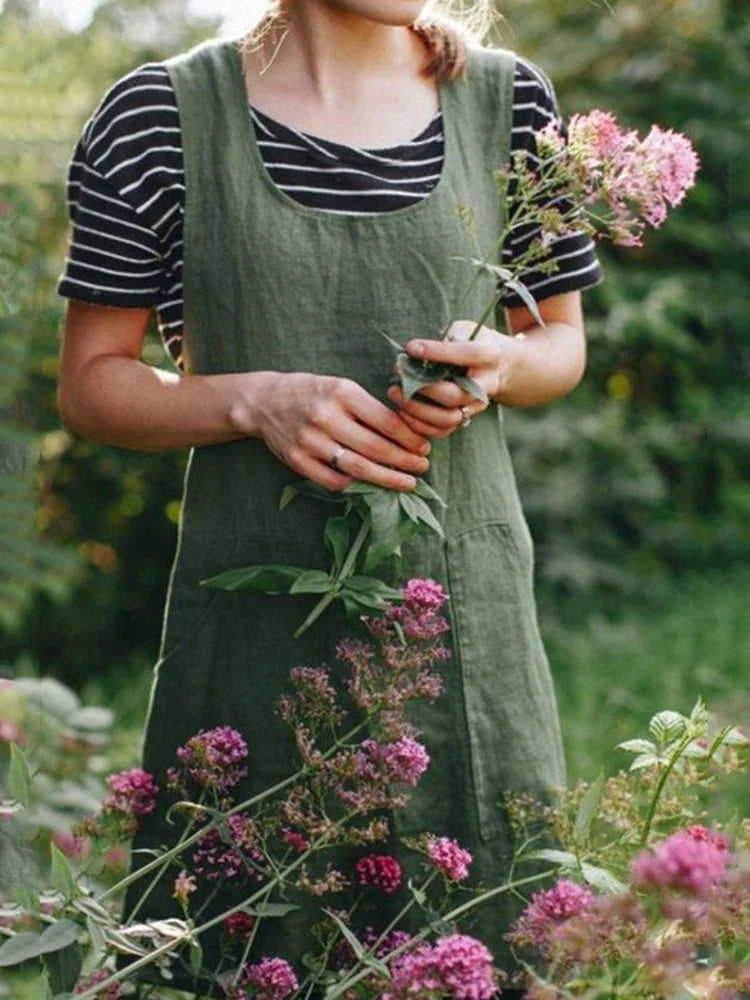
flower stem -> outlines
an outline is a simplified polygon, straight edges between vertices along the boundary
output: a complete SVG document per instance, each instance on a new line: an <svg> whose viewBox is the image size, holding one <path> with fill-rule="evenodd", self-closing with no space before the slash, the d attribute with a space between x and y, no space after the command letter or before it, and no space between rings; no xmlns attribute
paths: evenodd
<svg viewBox="0 0 750 1000"><path fill-rule="evenodd" d="M640 848L645 847L650 833L657 807L667 780L685 750L695 737L689 730L683 737L660 776L654 795L651 802L640 840Z"/></svg>

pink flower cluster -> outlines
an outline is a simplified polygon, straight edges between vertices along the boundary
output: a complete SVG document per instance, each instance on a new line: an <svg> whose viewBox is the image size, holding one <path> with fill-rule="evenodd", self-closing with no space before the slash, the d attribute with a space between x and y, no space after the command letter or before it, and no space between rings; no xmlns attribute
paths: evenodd
<svg viewBox="0 0 750 1000"><path fill-rule="evenodd" d="M359 812L367 812L383 808L397 808L405 803L405 795L391 790L390 786L396 784L416 786L429 763L429 757L424 746L411 737L405 737L393 743L382 744L372 739L365 739L355 751L343 751L326 762L325 772L326 780L336 797L343 803Z"/></svg>
<svg viewBox="0 0 750 1000"><path fill-rule="evenodd" d="M479 941L464 934L454 934L440 938L435 944L425 944L413 951L399 956L393 961L391 970L392 980L381 995L381 1000L410 1000L422 996L449 997L453 1000L488 1000L497 993L498 974L494 967L491 952Z"/></svg>
<svg viewBox="0 0 750 1000"><path fill-rule="evenodd" d="M74 995L81 995L103 982L111 976L112 972L106 969L99 969L79 981L73 991ZM119 1000L123 996L119 983L115 982L97 992L97 1000Z"/></svg>
<svg viewBox="0 0 750 1000"><path fill-rule="evenodd" d="M642 888L664 888L684 891L697 896L704 896L722 879L729 859L728 840L722 834L708 830L704 827L697 825L675 833L650 851L643 852L637 856L633 864L633 880L635 885Z"/></svg>
<svg viewBox="0 0 750 1000"><path fill-rule="evenodd" d="M380 889L384 894L388 895L398 890L402 882L402 872L398 861L390 855L384 855L370 854L360 859L355 866L355 870L361 885L371 886Z"/></svg>
<svg viewBox="0 0 750 1000"><path fill-rule="evenodd" d="M453 839L446 837L434 838L428 843L427 856L431 863L441 870L450 881L460 882L468 878L469 866L473 860L471 853L462 847Z"/></svg>
<svg viewBox="0 0 750 1000"><path fill-rule="evenodd" d="M191 778L198 786L224 792L238 784L247 774L247 769L244 765L248 754L247 746L241 734L230 726L221 726L208 730L201 730L176 751L177 756L184 766L182 770L173 768L168 771L168 783L170 788L181 788L183 773Z"/></svg>
<svg viewBox="0 0 750 1000"><path fill-rule="evenodd" d="M643 140L635 131L621 129L612 113L594 110L585 115L573 115L569 124L566 156L560 155L566 147L564 141L551 125L544 130L539 141L543 155L554 157L561 181L566 170L573 172L577 190L572 194L586 203L603 202L613 213L609 234L617 244L640 246L645 224L658 228L665 221L669 207L678 205L695 182L699 159L690 141L684 135L654 125Z"/></svg>
<svg viewBox="0 0 750 1000"><path fill-rule="evenodd" d="M299 988L298 980L291 966L284 959L264 957L261 962L247 967L244 977L246 983L255 987L257 992L253 994L255 1000L284 1000Z"/></svg>
<svg viewBox="0 0 750 1000"><path fill-rule="evenodd" d="M261 882L266 875L263 854L257 846L257 829L253 820L245 814L239 813L227 817L227 831L232 843L228 843L218 828L213 828L201 837L192 858L195 874L204 876L208 881L217 881L221 879L232 879L239 876L250 877Z"/></svg>
<svg viewBox="0 0 750 1000"><path fill-rule="evenodd" d="M395 950L404 947L411 939L409 933L402 930L394 930L387 934L375 949L375 945L381 936L372 926L368 926L358 937L360 942L366 950L370 951L374 950L375 957L384 960ZM349 968L356 960L355 952L349 943L345 940L341 940L332 951L330 961L331 968L338 970Z"/></svg>
<svg viewBox="0 0 750 1000"><path fill-rule="evenodd" d="M134 768L110 775L106 781L108 793L103 802L103 812L119 812L130 818L135 818L151 814L156 808L156 797L159 790L152 775L142 769Z"/></svg>
<svg viewBox="0 0 750 1000"><path fill-rule="evenodd" d="M439 583L429 579L414 578L408 581L402 589L403 604L391 606L386 615L391 621L398 622L406 638L415 641L433 641L450 629L448 622L438 611L448 599L447 593Z"/></svg>
<svg viewBox="0 0 750 1000"><path fill-rule="evenodd" d="M594 896L591 891L569 880L559 880L553 888L535 893L507 937L512 943L532 946L544 954L547 950L554 933L565 921L588 911L594 902Z"/></svg>
<svg viewBox="0 0 750 1000"><path fill-rule="evenodd" d="M243 941L247 941L252 931L256 918L242 910L227 917L224 921L223 926L225 934L231 938L238 938Z"/></svg>

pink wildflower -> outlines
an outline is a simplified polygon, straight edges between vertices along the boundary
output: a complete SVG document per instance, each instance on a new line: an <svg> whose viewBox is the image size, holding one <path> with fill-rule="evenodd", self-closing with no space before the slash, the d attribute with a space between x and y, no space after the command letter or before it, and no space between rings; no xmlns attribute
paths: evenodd
<svg viewBox="0 0 750 1000"><path fill-rule="evenodd" d="M175 879L172 896L176 899L184 906L186 906L189 898L197 889L196 879L184 870L182 870Z"/></svg>
<svg viewBox="0 0 750 1000"><path fill-rule="evenodd" d="M448 879L457 882L465 880L468 876L468 868L473 860L471 853L462 847L454 840L447 837L441 837L430 841L427 851L428 858L435 866L441 870Z"/></svg>
<svg viewBox="0 0 750 1000"><path fill-rule="evenodd" d="M695 826L677 832L656 846L653 851L645 851L638 855L633 864L633 877L635 885L642 888L650 887L683 890L695 895L704 895L722 879L729 857L727 839L721 834L707 830L701 826Z"/></svg>
<svg viewBox="0 0 750 1000"><path fill-rule="evenodd" d="M575 917L589 910L594 900L593 894L587 889L569 880L559 880L553 888L533 894L530 902L514 925L507 939L515 943L531 945L544 953L555 930L571 917Z"/></svg>
<svg viewBox="0 0 750 1000"><path fill-rule="evenodd" d="M381 890L384 894L388 895L398 890L402 881L402 875L401 868L397 860L391 856L371 854L360 859L356 864L355 869L361 885L373 886Z"/></svg>
<svg viewBox="0 0 750 1000"><path fill-rule="evenodd" d="M210 881L240 877L250 877L261 882L266 874L264 866L264 858L256 843L257 833L254 821L246 814L238 813L227 818L227 830L231 843L227 843L219 829L215 828L210 830L199 839L193 857L194 872Z"/></svg>
<svg viewBox="0 0 750 1000"><path fill-rule="evenodd" d="M257 988L256 1000L284 1000L299 988L299 983L290 965L282 959L264 957L260 963L248 967L245 974L246 981Z"/></svg>
<svg viewBox="0 0 750 1000"><path fill-rule="evenodd" d="M110 977L113 973L105 969L99 969L83 979L79 981L73 991L74 995L81 995L104 981ZM96 995L96 1000L120 1000L122 994L119 983L116 982L99 991Z"/></svg>
<svg viewBox="0 0 750 1000"><path fill-rule="evenodd" d="M416 786L423 773L426 771L430 758L424 746L414 739L407 737L381 747L381 758L386 767L388 780L393 782Z"/></svg>
<svg viewBox="0 0 750 1000"><path fill-rule="evenodd" d="M494 967L491 952L479 941L464 934L455 934L438 939L435 944L421 946L413 952L406 953L395 959L392 965L392 981L380 1000L406 1000L423 995L449 997L453 1000L487 1000L496 994L499 975Z"/></svg>
<svg viewBox="0 0 750 1000"><path fill-rule="evenodd" d="M52 837L53 841L68 858L75 860L79 859L87 855L90 849L90 842L88 838L84 836L79 836L67 831L57 833Z"/></svg>
<svg viewBox="0 0 750 1000"><path fill-rule="evenodd" d="M395 930L386 935L374 951L375 957L384 960L394 951L405 946L411 939L410 933L402 930ZM349 968L356 960L355 952L349 943L345 940L340 940L332 951L330 959L330 967L336 970ZM361 943L366 950L372 951L376 943L381 936L372 926L368 926L358 937Z"/></svg>
<svg viewBox="0 0 750 1000"><path fill-rule="evenodd" d="M25 735L16 723L10 719L4 718L0 720L0 743L14 743L20 746L25 740Z"/></svg>
<svg viewBox="0 0 750 1000"><path fill-rule="evenodd" d="M248 752L246 743L238 731L229 726L222 726L209 730L202 730L176 751L177 756L184 766L185 773L201 787L212 788L223 792L239 783L247 774L247 769L243 763L247 758ZM179 784L179 773L173 770L170 774L170 784Z"/></svg>
<svg viewBox="0 0 750 1000"><path fill-rule="evenodd" d="M149 815L155 810L156 802L156 796L159 790L152 775L141 769L135 768L117 773L109 776L106 782L109 792L103 803L103 811L114 811L122 813L131 818Z"/></svg>
<svg viewBox="0 0 750 1000"><path fill-rule="evenodd" d="M311 846L311 841L301 833L297 832L290 828L283 828L281 832L281 838L283 842L301 852L308 850Z"/></svg>
<svg viewBox="0 0 750 1000"><path fill-rule="evenodd" d="M240 910L239 912L232 914L225 919L223 924L224 930L228 937L233 938L238 938L244 941L247 941L252 931L256 919L251 915Z"/></svg>
<svg viewBox="0 0 750 1000"><path fill-rule="evenodd" d="M443 586L431 579L412 578L405 585L402 590L404 604L412 610L438 610L448 599L448 595Z"/></svg>

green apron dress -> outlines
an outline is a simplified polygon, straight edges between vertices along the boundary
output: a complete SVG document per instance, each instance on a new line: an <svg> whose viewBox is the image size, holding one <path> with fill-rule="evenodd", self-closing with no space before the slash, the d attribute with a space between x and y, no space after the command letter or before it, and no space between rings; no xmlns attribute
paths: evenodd
<svg viewBox="0 0 750 1000"><path fill-rule="evenodd" d="M440 181L425 201L372 218L340 215L303 206L276 187L263 164L250 118L238 45L213 41L167 63L179 105L185 155L184 354L188 376L259 370L310 372L353 379L384 402L394 355L379 330L398 340L435 337L461 298L473 271L451 258L476 256L457 211L457 201L475 206L477 238L485 251L497 243L504 211L491 172L509 159L514 59L508 52L473 50L466 79L439 87L445 130L445 157ZM472 884L496 885L505 877L512 844L502 793L516 789L543 796L565 781L555 696L537 625L532 583L532 545L517 493L499 406L494 405L433 449L429 479L448 504L442 516L446 539L422 535L405 550L405 577L430 575L448 588L454 658L444 671L447 691L436 705L420 707L415 717L432 762L408 806L393 817L395 836L430 831L455 838L473 853ZM277 507L283 488L298 477L256 439L193 449L188 465L180 530L148 720L143 764L162 784L176 748L199 730L225 724L239 729L249 744L249 775L239 794L259 792L297 769L290 732L272 710L294 665L333 662L335 642L353 630L335 606L297 641L290 634L310 608L310 598L223 592L200 587L198 582L227 569L265 562L328 568L322 528L331 511L321 502L300 497L282 514ZM309 945L310 914L303 909L281 921L264 921L253 956L278 955L296 964ZM504 961L502 937L519 905L503 895L476 913L470 928ZM134 847L150 848L173 841L176 830L160 807L139 832ZM179 913L171 896L174 869L139 911L139 920ZM493 290L490 277L478 283L462 318L478 318ZM143 889L138 883L127 902L132 905Z"/></svg>

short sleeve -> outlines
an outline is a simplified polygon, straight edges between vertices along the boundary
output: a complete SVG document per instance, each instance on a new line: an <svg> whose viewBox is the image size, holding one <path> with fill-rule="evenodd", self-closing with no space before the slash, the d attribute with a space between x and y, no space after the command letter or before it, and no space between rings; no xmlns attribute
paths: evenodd
<svg viewBox="0 0 750 1000"><path fill-rule="evenodd" d="M518 58L514 86L513 126L511 148L513 153L524 152L531 166L538 162L537 136L542 129L551 124L564 134L565 127L560 115L554 89L548 77L541 69L525 59ZM553 273L533 271L522 276L521 280L537 301L563 293L583 290L599 283L603 278L592 239L582 232L572 232L556 239L549 247L549 256L557 265ZM511 235L503 251L503 262L512 263L541 233L535 225L518 226ZM522 299L510 292L503 299L503 306L513 307L523 305ZM511 182L507 211L511 214L516 206L514 187ZM564 195L558 193L550 205L564 201Z"/></svg>
<svg viewBox="0 0 750 1000"><path fill-rule="evenodd" d="M72 229L69 251L58 287L60 295L91 303L125 307L163 307L168 301L169 286L181 285L181 225L184 182L179 120L175 95L164 66L152 63L133 72L112 87L84 129L70 163L67 190Z"/></svg>

